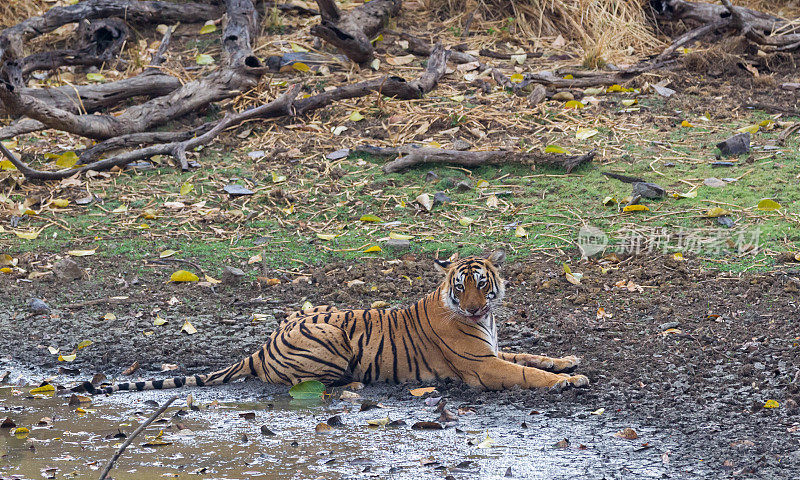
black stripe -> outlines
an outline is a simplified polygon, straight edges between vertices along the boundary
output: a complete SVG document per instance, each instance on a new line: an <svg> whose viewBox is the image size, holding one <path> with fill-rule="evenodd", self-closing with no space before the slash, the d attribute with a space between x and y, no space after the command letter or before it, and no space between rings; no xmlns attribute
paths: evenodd
<svg viewBox="0 0 800 480"><path fill-rule="evenodd" d="M156 380L152 381L152 385L154 389L161 389L165 388L163 386L164 380L158 379L160 380Z"/></svg>
<svg viewBox="0 0 800 480"><path fill-rule="evenodd" d="M174 376L173 381L175 384L176 388L180 388L180 387L184 386L185 382L185 377L175 377Z"/></svg>
<svg viewBox="0 0 800 480"><path fill-rule="evenodd" d="M138 381L140 382L136 382L135 385L137 390L140 391L144 390L146 385L146 382L142 381Z"/></svg>

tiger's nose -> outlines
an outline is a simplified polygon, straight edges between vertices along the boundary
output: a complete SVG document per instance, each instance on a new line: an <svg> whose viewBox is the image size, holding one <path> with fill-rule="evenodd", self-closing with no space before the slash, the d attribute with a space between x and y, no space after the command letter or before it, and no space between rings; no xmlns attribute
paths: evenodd
<svg viewBox="0 0 800 480"><path fill-rule="evenodd" d="M478 307L474 308L468 308L466 309L467 313L468 313L473 316L478 314L482 307Z"/></svg>

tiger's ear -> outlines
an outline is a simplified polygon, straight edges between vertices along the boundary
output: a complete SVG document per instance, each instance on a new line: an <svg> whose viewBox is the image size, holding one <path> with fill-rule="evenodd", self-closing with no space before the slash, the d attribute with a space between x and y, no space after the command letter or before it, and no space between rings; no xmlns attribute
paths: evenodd
<svg viewBox="0 0 800 480"><path fill-rule="evenodd" d="M496 250L489 254L488 258L486 259L494 265L498 267L502 266L505 260L505 251L501 249L500 250Z"/></svg>
<svg viewBox="0 0 800 480"><path fill-rule="evenodd" d="M452 263L448 260L444 260L434 259L434 263L437 270L441 272L446 273L448 269Z"/></svg>

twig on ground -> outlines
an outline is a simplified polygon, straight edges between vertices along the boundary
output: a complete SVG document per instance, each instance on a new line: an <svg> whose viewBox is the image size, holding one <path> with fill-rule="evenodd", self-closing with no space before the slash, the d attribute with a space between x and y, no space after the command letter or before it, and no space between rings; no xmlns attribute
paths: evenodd
<svg viewBox="0 0 800 480"><path fill-rule="evenodd" d="M113 467L114 464L125 450L141 432L161 415L174 401L178 399L178 395L175 395L170 398L155 412L131 434L112 457L100 475L99 480L105 480L110 471Z"/></svg>

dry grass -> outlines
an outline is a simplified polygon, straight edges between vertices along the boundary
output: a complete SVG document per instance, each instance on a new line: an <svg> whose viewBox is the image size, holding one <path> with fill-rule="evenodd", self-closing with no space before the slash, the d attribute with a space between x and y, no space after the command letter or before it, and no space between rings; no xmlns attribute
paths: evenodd
<svg viewBox="0 0 800 480"><path fill-rule="evenodd" d="M43 0L6 0L0 3L0 28L6 28L16 24L34 15L40 15L49 8L48 4Z"/></svg>
<svg viewBox="0 0 800 480"><path fill-rule="evenodd" d="M651 53L663 47L663 42L657 38L646 16L645 0L520 0L510 2L506 0L424 0L422 4L441 15L465 16L474 10L478 12L473 28L479 28L478 15L484 22L501 21L513 27L517 36L523 36L532 39L561 36L566 40L575 42L577 47L583 50L587 65L601 65L606 61L619 61L635 53L639 55Z"/></svg>

